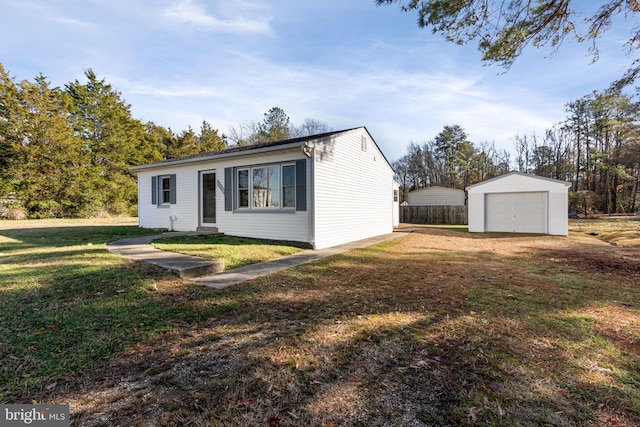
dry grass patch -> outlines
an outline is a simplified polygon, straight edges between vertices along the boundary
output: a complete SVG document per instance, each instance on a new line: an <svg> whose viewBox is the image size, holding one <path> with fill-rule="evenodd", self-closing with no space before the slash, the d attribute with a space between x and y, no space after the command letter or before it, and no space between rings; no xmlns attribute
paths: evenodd
<svg viewBox="0 0 640 427"><path fill-rule="evenodd" d="M622 218L606 219L589 219L571 220L569 224L571 231L593 235L611 244L636 248L640 247L640 218Z"/></svg>
<svg viewBox="0 0 640 427"><path fill-rule="evenodd" d="M164 330L131 346L96 369L63 376L66 388L27 394L22 398L70 404L75 424L92 425L312 426L539 425L571 426L640 426L640 347L638 327L640 323L640 257L580 232L568 237L508 235L480 235L425 228L404 238L326 259L258 279L221 291L210 290L197 296L200 311L223 303L226 309Z"/></svg>

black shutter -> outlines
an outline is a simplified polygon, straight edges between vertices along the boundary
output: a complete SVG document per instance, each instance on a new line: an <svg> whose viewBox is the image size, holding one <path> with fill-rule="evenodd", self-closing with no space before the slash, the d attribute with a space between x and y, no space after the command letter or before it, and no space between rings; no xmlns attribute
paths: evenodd
<svg viewBox="0 0 640 427"><path fill-rule="evenodd" d="M176 176L177 175L173 174L169 176L170 182L170 204L176 204Z"/></svg>
<svg viewBox="0 0 640 427"><path fill-rule="evenodd" d="M307 178L306 174L307 164L307 159L296 160L296 211L307 211Z"/></svg>
<svg viewBox="0 0 640 427"><path fill-rule="evenodd" d="M233 211L233 168L229 168L225 168L224 172L225 180L224 188L225 204L224 211Z"/></svg>
<svg viewBox="0 0 640 427"><path fill-rule="evenodd" d="M151 188L152 193L151 197L151 201L153 205L157 205L158 199L158 177L156 176L152 176L151 179L151 184L152 190Z"/></svg>

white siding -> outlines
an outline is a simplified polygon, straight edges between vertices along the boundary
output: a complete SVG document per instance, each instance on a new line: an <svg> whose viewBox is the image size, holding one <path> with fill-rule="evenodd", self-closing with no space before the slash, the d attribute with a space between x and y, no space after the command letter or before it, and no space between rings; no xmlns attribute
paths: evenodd
<svg viewBox="0 0 640 427"><path fill-rule="evenodd" d="M315 211L315 248L319 249L388 233L393 232L393 193L394 185L393 170L363 127L340 135L336 139L314 145L314 189L315 197L311 204ZM366 138L366 151L363 150L362 137Z"/></svg>
<svg viewBox="0 0 640 427"><path fill-rule="evenodd" d="M567 213L568 197L568 183L519 173L511 173L468 187L469 232L485 232L487 223L485 216L487 209L486 204L486 194L513 193L545 193L547 221L547 233L554 235L568 235L568 217ZM488 219L492 227L494 227L495 219Z"/></svg>
<svg viewBox="0 0 640 427"><path fill-rule="evenodd" d="M263 164L287 162L306 157L298 149L270 153L249 155L192 164L140 171L138 176L139 199L138 204L139 226L147 228L170 228L170 216L177 218L173 223L173 229L177 231L195 231L200 224L199 199L199 171L216 171L217 188L216 193L216 225L220 232L237 236L305 242L309 242L308 211L286 212L279 211L265 212L241 212L225 211L224 195L225 179L224 169L228 167L256 166ZM176 204L160 208L151 204L151 177L164 174L176 174Z"/></svg>
<svg viewBox="0 0 640 427"><path fill-rule="evenodd" d="M395 227L399 226L400 220L400 201L399 203L400 198L399 185L395 180L393 183L394 200L393 205L393 227Z"/></svg>
<svg viewBox="0 0 640 427"><path fill-rule="evenodd" d="M485 217L484 213L485 209L484 202L484 193L468 191L468 228L469 232L485 232Z"/></svg>
<svg viewBox="0 0 640 427"><path fill-rule="evenodd" d="M559 188L555 191L549 192L548 206L549 212L548 211L549 218L548 233L552 235L561 235L565 236L568 235L568 185L563 188Z"/></svg>
<svg viewBox="0 0 640 427"><path fill-rule="evenodd" d="M143 171L138 173L138 219L140 227L167 229L171 228L171 217L175 218L173 222L173 229L177 231L191 231L196 229L198 225L198 214L197 210L198 198L197 170L192 167L172 167L155 169L151 171ZM176 204L159 207L153 204L151 199L152 189L151 176L167 175L176 173Z"/></svg>
<svg viewBox="0 0 640 427"><path fill-rule="evenodd" d="M412 206L422 205L433 206L447 206L452 205L461 206L465 206L465 194L463 190L435 186L408 192L408 204Z"/></svg>

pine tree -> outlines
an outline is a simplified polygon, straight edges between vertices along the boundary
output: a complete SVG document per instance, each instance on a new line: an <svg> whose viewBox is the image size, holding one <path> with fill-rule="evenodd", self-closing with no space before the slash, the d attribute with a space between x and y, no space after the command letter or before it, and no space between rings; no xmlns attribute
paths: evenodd
<svg viewBox="0 0 640 427"><path fill-rule="evenodd" d="M83 140L90 159L90 166L97 193L95 198L96 208L101 208L110 214L133 213L137 199L137 185L135 175L129 170L129 166L145 163L150 156L155 156L143 144L146 140L144 127L141 122L132 118L129 105L122 100L120 94L103 80L99 80L93 70L89 69L85 73L88 82L81 84L78 80L65 86L71 103L70 109L73 128Z"/></svg>
<svg viewBox="0 0 640 427"><path fill-rule="evenodd" d="M264 114L263 122L259 124L259 130L260 142L267 142L285 140L290 138L290 119L280 107L274 107Z"/></svg>

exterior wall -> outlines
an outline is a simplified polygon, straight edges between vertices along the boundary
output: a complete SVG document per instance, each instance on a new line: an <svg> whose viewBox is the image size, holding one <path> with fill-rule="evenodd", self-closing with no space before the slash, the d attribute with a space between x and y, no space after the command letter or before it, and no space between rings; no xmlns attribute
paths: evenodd
<svg viewBox="0 0 640 427"><path fill-rule="evenodd" d="M393 227L399 226L400 222L400 202L399 204L400 194L399 185L395 180L393 183L393 193L394 197L393 208Z"/></svg>
<svg viewBox="0 0 640 427"><path fill-rule="evenodd" d="M485 210L484 203L484 193L478 192L473 192L469 189L468 194L468 228L469 232L485 232L485 219L484 214Z"/></svg>
<svg viewBox="0 0 640 427"><path fill-rule="evenodd" d="M561 235L565 236L568 235L568 186L563 188L559 188L558 191L550 191L548 199L549 215L548 225L549 227L548 233L552 235Z"/></svg>
<svg viewBox="0 0 640 427"><path fill-rule="evenodd" d="M485 194L495 193L548 192L548 234L557 235L568 235L568 185L561 181L554 180L517 173L511 173L471 186L467 187L469 216L469 232L485 232Z"/></svg>
<svg viewBox="0 0 640 427"><path fill-rule="evenodd" d="M171 223L175 231L195 231L200 224L200 171L216 170L216 226L220 232L236 236L305 242L309 242L308 211L282 212L278 211L260 212L243 212L225 211L225 200L224 189L226 185L224 169L228 167L241 167L284 162L306 158L299 148L275 152L270 153L252 154L212 161L140 171L138 175L138 206L139 226L147 228L171 228ZM165 207L158 207L151 202L151 177L166 174L176 174L176 204ZM309 173L307 173L307 188L309 188ZM309 198L309 191L307 191L307 207Z"/></svg>
<svg viewBox="0 0 640 427"><path fill-rule="evenodd" d="M407 197L409 206L417 206L421 205L430 206L465 206L465 194L463 190L440 187L435 186L409 192Z"/></svg>
<svg viewBox="0 0 640 427"><path fill-rule="evenodd" d="M393 170L363 127L339 135L334 139L325 143L315 144L312 170L314 175L312 208L315 216L313 222L315 239L314 247L318 249L393 232L394 212L393 191L394 187ZM362 137L366 137L366 152L362 148Z"/></svg>

